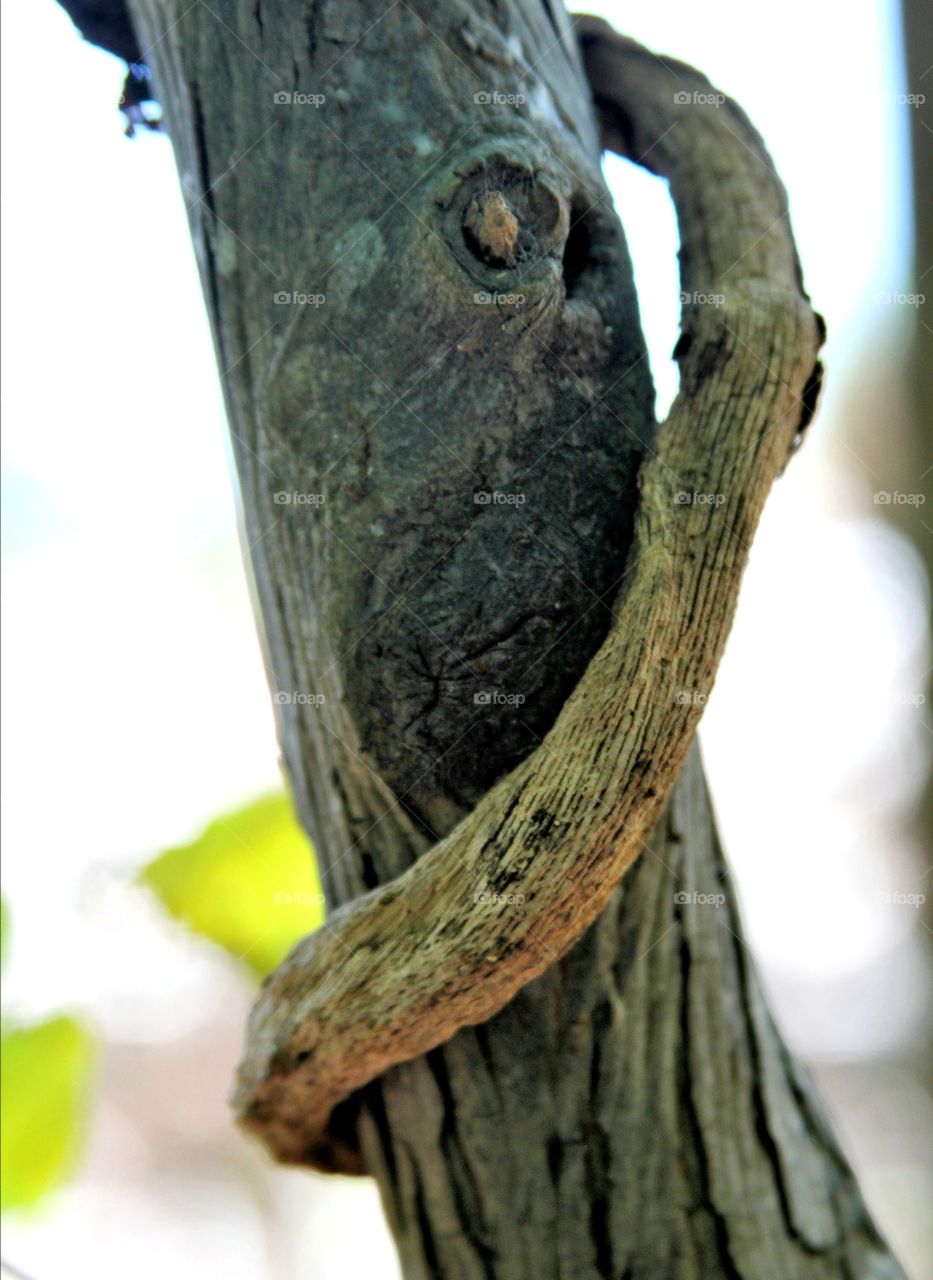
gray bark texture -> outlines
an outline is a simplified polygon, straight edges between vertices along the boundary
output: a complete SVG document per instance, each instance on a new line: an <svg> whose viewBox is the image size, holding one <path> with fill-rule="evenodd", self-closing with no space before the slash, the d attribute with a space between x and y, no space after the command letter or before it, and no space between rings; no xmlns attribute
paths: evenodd
<svg viewBox="0 0 933 1280"><path fill-rule="evenodd" d="M745 553L769 485L812 411L817 328L801 294L782 194L763 152L752 157L762 173L744 183L741 154L760 145L739 111L730 116L736 151L708 143L701 110L664 125L676 92L710 89L692 69L662 63L663 94L640 122L618 105L614 85L629 50L594 23L581 30L606 142L669 175L681 219L683 280L695 288L742 261L728 336L688 303L679 355L687 405L656 453L652 395L624 238L600 175L600 137L577 37L559 5L520 0L471 5L273 0L130 0L142 57L152 65L177 157L222 371L272 689L292 695L278 707L281 742L301 817L314 840L330 904L334 920L269 984L241 1085L244 1115L281 1156L376 1177L408 1280L777 1280L900 1277L798 1066L780 1043L745 946L691 735L726 636ZM675 491L728 492L728 528L701 506L676 506ZM452 912L472 882L499 901L527 896L527 914L491 909L479 893ZM575 888L554 890L554 868L581 871ZM475 848L503 874L476 881ZM295 1108L322 1111L305 1132ZM733 249L746 217L754 243Z"/></svg>
<svg viewBox="0 0 933 1280"><path fill-rule="evenodd" d="M395 1068L368 1090L361 1130L367 1166L378 1178L406 1277L680 1280L708 1277L750 1280L901 1275L866 1214L851 1172L838 1149L808 1079L780 1041L748 951L714 824L698 752L694 751L676 785L668 811L607 909L569 955L526 989L487 1025L465 1032L419 1061Z"/></svg>

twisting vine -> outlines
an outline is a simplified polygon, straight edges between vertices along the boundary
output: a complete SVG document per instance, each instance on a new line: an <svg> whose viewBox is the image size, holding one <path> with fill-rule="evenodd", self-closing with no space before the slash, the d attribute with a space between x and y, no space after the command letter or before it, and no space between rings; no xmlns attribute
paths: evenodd
<svg viewBox="0 0 933 1280"><path fill-rule="evenodd" d="M681 235L682 331L677 347L681 390L640 473L634 540L610 632L540 746L480 800L468 816L399 878L336 911L325 927L301 942L266 984L252 1013L235 1095L237 1113L281 1160L359 1173L359 1157L328 1126L340 1101L390 1067L439 1045L462 1027L484 1021L569 948L599 913L655 823L683 762L725 644L749 547L767 494L812 414L818 387L822 326L802 289L784 192L760 139L741 110L691 67L660 58L587 17L577 27L606 145L669 180ZM489 894L505 905L490 913Z"/></svg>

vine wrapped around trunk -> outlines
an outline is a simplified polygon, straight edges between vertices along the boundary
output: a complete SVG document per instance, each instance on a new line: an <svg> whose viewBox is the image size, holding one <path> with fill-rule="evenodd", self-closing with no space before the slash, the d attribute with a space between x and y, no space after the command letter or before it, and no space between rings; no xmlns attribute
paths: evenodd
<svg viewBox="0 0 933 1280"><path fill-rule="evenodd" d="M747 554L765 498L811 414L822 328L802 291L783 189L758 137L741 111L692 69L664 61L588 22L580 33L607 143L668 178L680 225L682 289L686 298L722 298L720 306L685 305L678 354L682 389L640 471L633 542L609 633L537 749L483 797L457 825L398 878L339 909L325 927L299 944L267 985L252 1016L235 1102L242 1117L280 1158L348 1171L361 1167L327 1133L333 1108L390 1066L425 1053L465 1026L485 1021L570 947L601 910L654 827L684 759L728 634ZM519 903L491 914L488 903L511 898Z"/></svg>
<svg viewBox="0 0 933 1280"><path fill-rule="evenodd" d="M743 942L692 735L725 640L747 551L767 492L814 410L821 326L803 294L781 186L749 121L699 74L541 0L491 2L232 0L222 9L185 0L129 0L137 53L151 64L178 161L222 373L280 738L302 820L314 840L332 915L265 986L253 1015L236 1098L240 1114L278 1157L376 1177L407 1280L895 1280L902 1275L871 1221L807 1080L776 1034ZM680 222L683 298L679 397L657 434L626 246L600 173L600 141L668 178ZM124 47L129 29L120 0L65 0L92 37ZM476 510L480 494L517 495L516 475L530 486L527 510ZM469 612L473 567L484 562L494 583ZM476 698L501 685L515 697L475 718ZM521 595L523 555L535 598Z"/></svg>

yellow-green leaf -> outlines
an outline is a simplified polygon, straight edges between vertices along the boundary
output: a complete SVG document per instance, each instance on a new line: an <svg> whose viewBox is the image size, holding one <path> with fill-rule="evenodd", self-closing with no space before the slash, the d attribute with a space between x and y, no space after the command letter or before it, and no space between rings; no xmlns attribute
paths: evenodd
<svg viewBox="0 0 933 1280"><path fill-rule="evenodd" d="M275 968L295 942L318 926L323 921L323 899L310 843L297 823L291 803L285 794L273 794L212 822L195 842L160 854L142 870L141 878L158 896L170 913L200 935L218 943L262 977Z"/></svg>
<svg viewBox="0 0 933 1280"><path fill-rule="evenodd" d="M5 1028L0 1039L0 1205L4 1210L30 1208L71 1173L82 1147L88 1113L90 1083L94 1054L90 1034L75 1019L61 1016L34 1026Z"/></svg>

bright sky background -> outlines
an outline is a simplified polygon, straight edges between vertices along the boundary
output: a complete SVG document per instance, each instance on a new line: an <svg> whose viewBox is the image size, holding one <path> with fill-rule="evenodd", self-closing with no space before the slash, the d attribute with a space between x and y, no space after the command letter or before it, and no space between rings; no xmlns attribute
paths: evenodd
<svg viewBox="0 0 933 1280"><path fill-rule="evenodd" d="M130 1072L157 1059L171 1075L208 1025L216 1030L209 1088L219 1095L204 1150L226 1123L222 1100L249 992L219 955L183 941L125 880L156 849L190 838L208 818L277 783L277 747L237 544L223 411L182 202L167 139L146 134L128 143L116 107L123 73L117 61L82 43L52 0L36 0L4 11L6 206L3 523L6 780L4 882L15 924L7 1004L29 1017L66 1007L87 1012ZM897 341L899 316L877 296L908 287L907 124L895 7L884 0L784 4L780 22L758 26L746 1L718 0L713 7L668 1L651 6L592 5L643 43L696 64L742 103L766 139L786 184L808 287L830 328L828 396L806 448L777 487L756 545L736 629L703 727L710 774L754 943L791 1039L813 1060L884 1055L913 1032L931 993L916 946L917 912L882 903L880 895L919 890L918 871L898 827L928 755L930 712L909 702L930 662L924 630L928 607L918 562L901 538L876 517L870 494L883 486L854 453L843 427L848 388ZM292 1280L312 1249L318 1277L394 1275L383 1230L348 1227L373 1208L371 1188L345 1199L332 1183L265 1169L260 1156L229 1146L256 1194L219 1168L176 1170L153 1163L150 1132L122 1094L108 1102L89 1169L44 1222L11 1230L10 1256L44 1280L171 1275L177 1280L218 1272L218 1237L227 1280ZM662 401L670 401L678 313L674 218L662 184L617 160L608 169L636 262L643 313ZM930 1171L900 1151L867 1172L877 1202L933 1200ZM929 1099L900 1092L877 1122L894 1125L908 1103L914 1127L929 1123ZM273 1255L268 1240L291 1233Z"/></svg>

